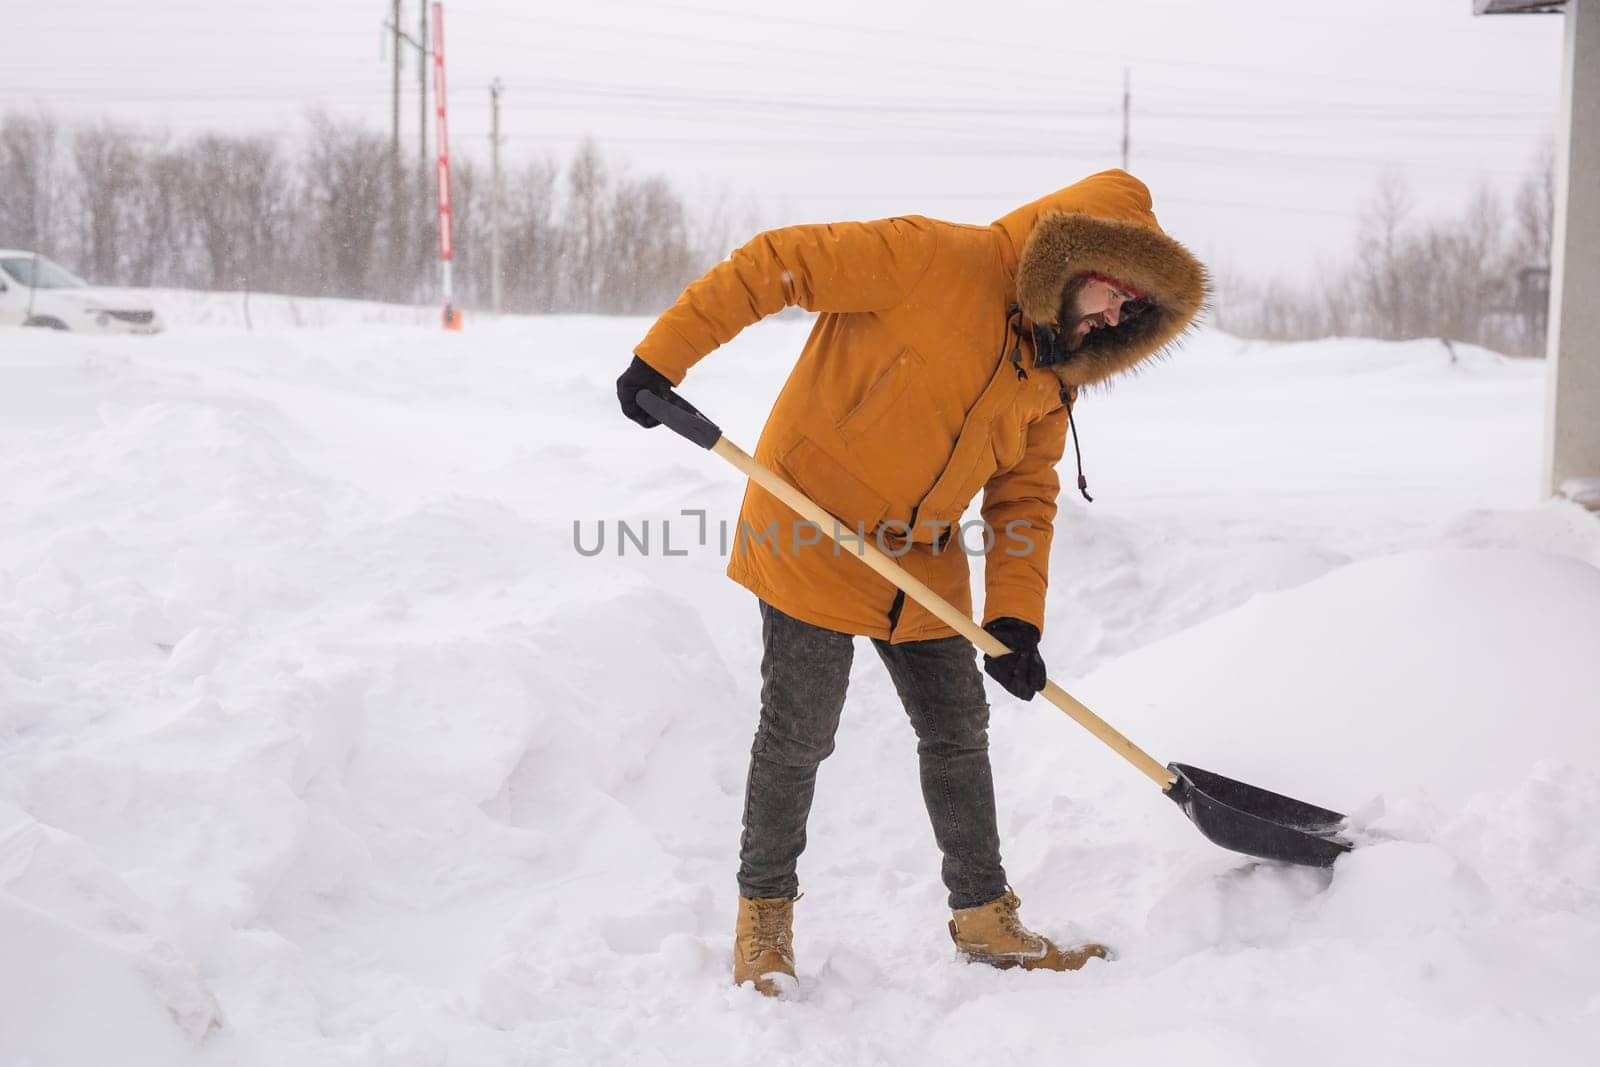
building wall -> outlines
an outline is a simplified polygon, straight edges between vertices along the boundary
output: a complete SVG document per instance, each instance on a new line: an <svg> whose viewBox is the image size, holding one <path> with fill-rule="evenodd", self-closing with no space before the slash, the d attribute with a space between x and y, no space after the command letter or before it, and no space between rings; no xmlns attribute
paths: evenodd
<svg viewBox="0 0 1600 1067"><path fill-rule="evenodd" d="M1559 494L1565 485L1573 496L1582 488L1571 484L1575 480L1600 479L1600 0L1570 0L1566 6L1562 108L1558 140L1555 240L1552 267L1551 319L1544 493Z"/></svg>

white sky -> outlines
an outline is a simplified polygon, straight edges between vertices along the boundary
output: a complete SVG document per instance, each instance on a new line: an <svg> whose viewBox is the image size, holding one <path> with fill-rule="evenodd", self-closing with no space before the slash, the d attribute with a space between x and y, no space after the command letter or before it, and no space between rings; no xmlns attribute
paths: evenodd
<svg viewBox="0 0 1600 1067"><path fill-rule="evenodd" d="M618 0L555 4L451 0L445 7L453 151L487 159L490 78L502 78L507 159L568 152L586 134L635 172L664 172L703 202L755 200L763 225L915 213L979 223L1094 170L1119 164L1122 69L1133 81L1132 171L1151 184L1162 225L1212 263L1249 276L1282 273L1297 280L1350 244L1362 204L1385 165L1409 178L1423 213L1455 210L1482 179L1509 189L1553 130L1558 108L1561 16L1472 17L1470 0L1248 0L885 2L814 0L806 7L704 0L685 5ZM299 131L304 110L317 105L389 129L389 70L383 47L387 0L211 0L48 0L10 5L0 24L7 59L0 71L0 109L40 104L65 116L110 113L183 131L209 127ZM412 58L402 75L402 138L415 156L417 72ZM414 33L419 0L403 0L403 23Z"/></svg>

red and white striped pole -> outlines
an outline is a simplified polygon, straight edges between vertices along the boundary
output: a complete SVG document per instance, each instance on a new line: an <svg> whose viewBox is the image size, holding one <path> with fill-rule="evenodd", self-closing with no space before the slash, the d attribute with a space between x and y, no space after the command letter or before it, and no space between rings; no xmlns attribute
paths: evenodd
<svg viewBox="0 0 1600 1067"><path fill-rule="evenodd" d="M436 123L438 211L438 225L444 305L442 319L444 328L454 330L461 328L461 314L453 305L452 276L453 241L452 234L449 153L446 100L445 51L442 3L435 2L432 7L433 22L434 88Z"/></svg>

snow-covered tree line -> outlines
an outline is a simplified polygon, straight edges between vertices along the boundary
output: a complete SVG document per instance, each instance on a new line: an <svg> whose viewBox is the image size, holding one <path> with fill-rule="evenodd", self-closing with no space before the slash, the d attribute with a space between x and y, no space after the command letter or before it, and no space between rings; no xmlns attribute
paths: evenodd
<svg viewBox="0 0 1600 1067"><path fill-rule="evenodd" d="M1433 337L1478 344L1512 354L1544 354L1544 305L1554 226L1554 152L1550 145L1541 151L1508 197L1488 184L1480 185L1462 211L1451 217L1427 217L1418 211L1416 196L1398 172L1383 174L1366 204L1355 245L1343 261L1320 264L1309 283L1299 286L1280 279L1262 283L1222 273L1215 321L1222 328L1238 335L1277 340L1307 340L1335 336L1359 336L1393 340Z"/></svg>
<svg viewBox="0 0 1600 1067"><path fill-rule="evenodd" d="M58 259L97 284L240 290L407 301L437 297L437 243L432 169L420 175L414 152L395 160L388 136L360 124L314 115L296 136L216 132L184 137L108 121L69 124L43 113L9 113L0 118L0 246L30 249ZM563 165L548 157L508 167L502 178L502 279L506 311L659 312L692 279L726 253L732 235L726 221L698 216L664 178L629 176L588 143ZM457 302L482 308L490 303L489 168L459 153L451 160Z"/></svg>

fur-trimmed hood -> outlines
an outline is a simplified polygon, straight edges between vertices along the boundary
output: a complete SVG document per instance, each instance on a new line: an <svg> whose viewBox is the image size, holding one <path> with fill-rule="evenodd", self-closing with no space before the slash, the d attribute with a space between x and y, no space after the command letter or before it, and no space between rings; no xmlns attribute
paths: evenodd
<svg viewBox="0 0 1600 1067"><path fill-rule="evenodd" d="M1016 266L1016 301L1030 323L1057 325L1063 292L1071 280L1089 272L1120 279L1145 293L1151 304L1141 315L1116 327L1093 330L1067 360L1048 368L1069 387L1095 384L1162 353L1188 330L1209 301L1206 270L1190 252L1162 231L1152 211L1149 191L1142 182L1121 170L1109 170L1091 176L1007 214L993 224L1014 251Z"/></svg>

